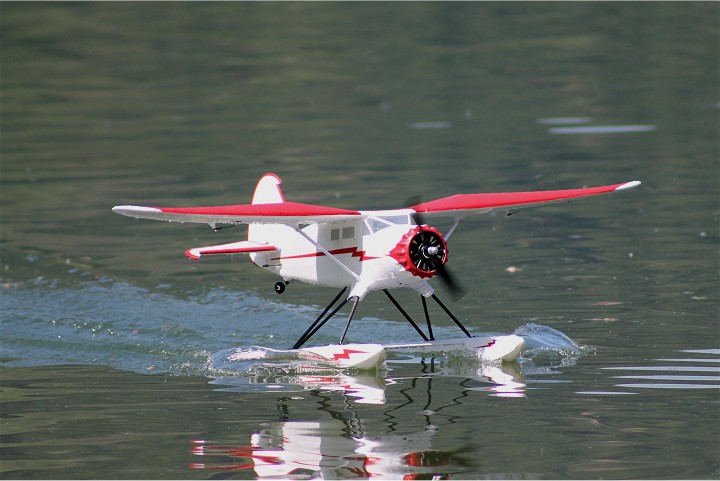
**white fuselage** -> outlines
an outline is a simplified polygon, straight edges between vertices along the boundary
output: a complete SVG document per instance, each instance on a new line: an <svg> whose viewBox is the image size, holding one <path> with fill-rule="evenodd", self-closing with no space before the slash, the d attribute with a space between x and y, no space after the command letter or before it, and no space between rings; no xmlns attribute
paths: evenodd
<svg viewBox="0 0 720 481"><path fill-rule="evenodd" d="M262 268L280 276L287 281L292 280L332 287L352 287L350 296L356 295L362 299L370 290L410 287L427 296L433 292L426 281L410 274L390 253L404 235L415 226L408 210L403 210L365 212L369 216L351 222L345 221L338 223L311 224L302 228L283 225L252 225L248 239L260 242L271 242L279 250L268 252L257 252L250 255L252 262Z"/></svg>

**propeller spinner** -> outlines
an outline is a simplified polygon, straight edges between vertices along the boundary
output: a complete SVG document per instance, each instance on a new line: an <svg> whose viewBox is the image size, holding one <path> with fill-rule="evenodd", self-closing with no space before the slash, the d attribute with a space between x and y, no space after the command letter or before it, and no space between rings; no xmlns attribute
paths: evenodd
<svg viewBox="0 0 720 481"><path fill-rule="evenodd" d="M389 254L410 273L421 278L432 278L447 261L448 253L447 245L441 233L434 228L426 225L414 227L407 232Z"/></svg>

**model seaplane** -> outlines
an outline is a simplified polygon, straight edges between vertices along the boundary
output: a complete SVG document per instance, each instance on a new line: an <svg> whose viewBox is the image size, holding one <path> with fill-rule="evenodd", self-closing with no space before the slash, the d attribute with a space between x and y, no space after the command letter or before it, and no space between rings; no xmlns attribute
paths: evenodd
<svg viewBox="0 0 720 481"><path fill-rule="evenodd" d="M214 230L249 223L247 240L225 244L187 249L186 256L194 260L213 255L248 254L254 264L283 278L274 287L281 294L290 280L342 289L291 348L302 357L330 362L341 367L370 368L385 360L385 349L404 349L439 352L455 349L472 349L481 359L493 361L511 360L518 356L524 345L521 337L514 335L474 337L438 297L428 281L436 275L444 280L452 293L457 293L461 290L445 267L448 257L448 240L462 220L469 216L494 211L506 211L509 215L523 208L630 189L641 183L637 181L599 187L529 192L459 194L394 210L357 211L286 201L281 189L281 178L269 172L258 181L251 204L202 207L149 207L126 205L113 207L114 212L135 218L208 224ZM389 345L373 344L343 344L358 304L371 292L381 290L420 336L422 342ZM338 345L305 348L301 347L326 323L348 303L352 303ZM432 299L466 336L460 339L435 340L428 312L427 299ZM394 288L409 288L418 293L422 302L426 326L424 331L406 312L388 291ZM444 234L425 222L441 217L453 219L451 227Z"/></svg>

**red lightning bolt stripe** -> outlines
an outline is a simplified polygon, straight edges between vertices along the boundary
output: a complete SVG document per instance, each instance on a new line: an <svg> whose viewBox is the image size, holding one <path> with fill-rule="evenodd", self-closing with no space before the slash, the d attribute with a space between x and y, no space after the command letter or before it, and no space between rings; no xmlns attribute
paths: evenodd
<svg viewBox="0 0 720 481"><path fill-rule="evenodd" d="M364 351L348 349L343 349L343 352L334 354L333 357L334 360L345 359L345 360L349 359L350 355L353 354L366 354L366 352Z"/></svg>
<svg viewBox="0 0 720 481"><path fill-rule="evenodd" d="M359 247L350 247L327 251L333 255L349 254L353 257L357 258L361 261L377 259L379 257L369 256L366 255L366 251L357 249ZM322 252L313 252L315 253L304 254L289 256L285 256L273 258L270 260L279 260L296 259L318 257L326 256L326 254Z"/></svg>

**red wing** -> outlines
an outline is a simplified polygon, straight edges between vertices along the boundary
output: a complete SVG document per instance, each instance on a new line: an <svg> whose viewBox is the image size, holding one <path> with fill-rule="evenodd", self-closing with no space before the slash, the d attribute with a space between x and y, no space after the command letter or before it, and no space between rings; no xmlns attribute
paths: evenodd
<svg viewBox="0 0 720 481"><path fill-rule="evenodd" d="M505 210L514 210L531 206L571 200L581 197L603 194L635 187L641 183L637 181L598 187L563 190L527 192L459 194L423 203L409 207L417 212L430 215L434 214L458 217L474 214L487 212L498 209Z"/></svg>
<svg viewBox="0 0 720 481"><path fill-rule="evenodd" d="M171 208L162 207L122 206L113 207L114 212L124 215L138 218L176 222L183 222L206 223L211 225L220 224L267 224L272 223L292 225L303 224L335 222L362 217L360 212L349 210L291 202L270 204L246 204L223 206Z"/></svg>

